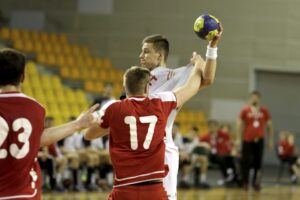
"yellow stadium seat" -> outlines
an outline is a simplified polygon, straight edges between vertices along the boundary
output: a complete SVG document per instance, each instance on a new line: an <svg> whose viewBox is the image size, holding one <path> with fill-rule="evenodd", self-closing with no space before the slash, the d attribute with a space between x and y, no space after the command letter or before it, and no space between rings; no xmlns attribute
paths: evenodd
<svg viewBox="0 0 300 200"><path fill-rule="evenodd" d="M33 42L29 40L25 40L27 41L24 41L24 46L23 51L28 52L32 52L34 48Z"/></svg>
<svg viewBox="0 0 300 200"><path fill-rule="evenodd" d="M77 116L81 113L80 106L79 105L75 103L71 103L70 106L70 111L71 115L76 116Z"/></svg>
<svg viewBox="0 0 300 200"><path fill-rule="evenodd" d="M50 33L49 36L49 40L52 44L53 43L57 44L59 41L58 35L55 33Z"/></svg>
<svg viewBox="0 0 300 200"><path fill-rule="evenodd" d="M66 56L65 60L66 58L66 65L72 67L74 67L75 63L75 59L74 59L73 55L70 55Z"/></svg>
<svg viewBox="0 0 300 200"><path fill-rule="evenodd" d="M56 101L60 103L65 102L67 101L65 95L64 90L61 88L57 89L55 89L54 92L55 98L56 96Z"/></svg>
<svg viewBox="0 0 300 200"><path fill-rule="evenodd" d="M72 102L76 102L76 98L75 94L73 90L69 88L64 88L64 90L66 101L72 103Z"/></svg>
<svg viewBox="0 0 300 200"><path fill-rule="evenodd" d="M48 54L49 53L54 53L54 48L51 42L49 41L44 41L43 44L44 48L44 52Z"/></svg>
<svg viewBox="0 0 300 200"><path fill-rule="evenodd" d="M29 74L28 79L30 80L30 84L32 87L33 88L40 88L41 83L39 77L37 76L31 76L33 75L30 76Z"/></svg>
<svg viewBox="0 0 300 200"><path fill-rule="evenodd" d="M80 75L80 71L79 68L75 67L74 67L70 69L70 78L75 79L79 79L81 74Z"/></svg>
<svg viewBox="0 0 300 200"><path fill-rule="evenodd" d="M56 56L57 55L48 53L46 59L46 64L51 65L53 66L57 64L56 61Z"/></svg>
<svg viewBox="0 0 300 200"><path fill-rule="evenodd" d="M69 106L65 103L61 103L59 106L60 111L61 115L65 118L69 118L71 115L71 111L70 113Z"/></svg>
<svg viewBox="0 0 300 200"><path fill-rule="evenodd" d="M62 86L60 78L57 76L55 75L51 77L51 81L52 83L53 89L57 89L62 88Z"/></svg>
<svg viewBox="0 0 300 200"><path fill-rule="evenodd" d="M81 53L79 46L75 45L71 45L71 54L76 55L80 55Z"/></svg>
<svg viewBox="0 0 300 200"><path fill-rule="evenodd" d="M61 66L63 67L60 67L60 75L64 78L69 78L70 76L70 70L71 68L65 66Z"/></svg>
<svg viewBox="0 0 300 200"><path fill-rule="evenodd" d="M51 89L52 87L51 80L50 82L50 77L47 75L41 75L40 77L42 85L44 89Z"/></svg>
<svg viewBox="0 0 300 200"><path fill-rule="evenodd" d="M45 102L46 98L44 92L40 87L35 87L37 88L33 88L33 97L35 98L39 101L41 101Z"/></svg>
<svg viewBox="0 0 300 200"><path fill-rule="evenodd" d="M19 39L15 39L17 40L14 40L13 44L13 48L17 49L18 50L23 51L24 49L24 44L23 40Z"/></svg>
<svg viewBox="0 0 300 200"><path fill-rule="evenodd" d="M75 95L77 102L82 103L86 102L87 100L85 94L82 90L76 90L75 93Z"/></svg>
<svg viewBox="0 0 300 200"><path fill-rule="evenodd" d="M38 74L36 64L34 62L30 61L28 61L26 65L26 73L29 75L34 75L34 76Z"/></svg>
<svg viewBox="0 0 300 200"><path fill-rule="evenodd" d="M39 53L44 51L43 48L43 44L42 43L38 41L34 41L33 44L33 50L35 53Z"/></svg>
<svg viewBox="0 0 300 200"><path fill-rule="evenodd" d="M53 45L53 49L54 53L58 54L62 54L63 52L62 45L58 43L53 43L56 45Z"/></svg>
<svg viewBox="0 0 300 200"><path fill-rule="evenodd" d="M58 116L61 116L60 113L59 107L57 103L55 102L48 102L47 105L48 109L47 112L48 110L48 115L50 115L54 117L54 118Z"/></svg>
<svg viewBox="0 0 300 200"><path fill-rule="evenodd" d="M56 61L57 65L61 66L65 66L66 64L66 60L64 55L62 54L57 54L56 59Z"/></svg>
<svg viewBox="0 0 300 200"><path fill-rule="evenodd" d="M44 42L49 42L50 41L48 33L44 32L40 32L40 40Z"/></svg>
<svg viewBox="0 0 300 200"><path fill-rule="evenodd" d="M0 37L3 39L10 39L11 37L11 33L10 29L6 27L2 27L0 30Z"/></svg>
<svg viewBox="0 0 300 200"><path fill-rule="evenodd" d="M107 58L106 58L104 59L103 60L103 67L106 68L111 68L112 66L112 65L111 61Z"/></svg>
<svg viewBox="0 0 300 200"><path fill-rule="evenodd" d="M65 54L71 54L71 48L69 44L67 44L63 43L62 46L62 52Z"/></svg>
<svg viewBox="0 0 300 200"><path fill-rule="evenodd" d="M90 80L85 80L84 83L84 89L89 92L91 92L95 91L95 88L94 81Z"/></svg>
<svg viewBox="0 0 300 200"><path fill-rule="evenodd" d="M27 86L23 84L22 87L22 92L28 96L33 97L33 92L30 86Z"/></svg>
<svg viewBox="0 0 300 200"><path fill-rule="evenodd" d="M59 43L64 44L68 44L68 40L66 35L64 34L60 34L59 36L58 34L58 39Z"/></svg>
<svg viewBox="0 0 300 200"><path fill-rule="evenodd" d="M30 38L32 41L41 42L40 33L41 32L37 31L34 30L30 32Z"/></svg>
<svg viewBox="0 0 300 200"><path fill-rule="evenodd" d="M57 99L57 98L54 93L52 89L45 89L44 87L44 92L46 99L46 101L50 103L51 102L58 102Z"/></svg>
<svg viewBox="0 0 300 200"><path fill-rule="evenodd" d="M94 67L101 69L103 68L103 61L99 58L95 58L94 61Z"/></svg>
<svg viewBox="0 0 300 200"><path fill-rule="evenodd" d="M47 61L47 57L45 53L41 53L41 52L37 54L37 62L42 64L46 64Z"/></svg>
<svg viewBox="0 0 300 200"><path fill-rule="evenodd" d="M86 47L81 47L81 55L86 57L90 56L90 53L88 48Z"/></svg>
<svg viewBox="0 0 300 200"><path fill-rule="evenodd" d="M13 28L12 30L11 28L11 33L10 38L13 40L17 39L21 39L20 30L18 29Z"/></svg>
<svg viewBox="0 0 300 200"><path fill-rule="evenodd" d="M22 39L23 40L30 40L31 38L30 31L28 30L23 29L21 30L20 31L20 36Z"/></svg>

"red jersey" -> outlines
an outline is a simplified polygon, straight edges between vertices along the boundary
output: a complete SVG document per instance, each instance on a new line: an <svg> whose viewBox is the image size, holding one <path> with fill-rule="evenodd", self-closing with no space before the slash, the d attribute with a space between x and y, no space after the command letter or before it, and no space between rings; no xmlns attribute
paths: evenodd
<svg viewBox="0 0 300 200"><path fill-rule="evenodd" d="M269 112L266 108L262 107L261 106L257 112L253 106L249 106L249 105L244 107L240 113L240 119L244 122L243 139L244 141L248 141L248 142L256 140L264 137L265 126L268 121L271 118Z"/></svg>
<svg viewBox="0 0 300 200"><path fill-rule="evenodd" d="M229 135L227 133L220 131L218 131L216 137L214 137L209 133L201 137L200 136L200 141L203 142L207 142L211 147L211 153L214 154L221 156L228 155L231 153L232 147L232 146Z"/></svg>
<svg viewBox="0 0 300 200"><path fill-rule="evenodd" d="M38 194L40 189L41 177L37 177L40 173L38 163L36 159L40 146L40 140L44 127L45 109L38 103L34 100L21 93L0 93L0 199L17 199L22 198L35 199L39 199Z"/></svg>
<svg viewBox="0 0 300 200"><path fill-rule="evenodd" d="M279 140L278 147L278 153L281 158L284 158L294 156L295 150L294 145L290 144L287 140L281 140L280 142Z"/></svg>
<svg viewBox="0 0 300 200"><path fill-rule="evenodd" d="M165 154L165 145L164 140L166 133L165 129L168 117L171 111L176 108L176 100L175 95L171 92L161 92L163 93L154 94L148 97L141 96L131 97L121 101L117 101L109 105L105 106L102 110L103 114L101 126L103 128L110 128L110 132L109 145L110 155L114 169L115 176L114 187L118 187L152 180L162 180L168 172L167 167L164 162Z"/></svg>

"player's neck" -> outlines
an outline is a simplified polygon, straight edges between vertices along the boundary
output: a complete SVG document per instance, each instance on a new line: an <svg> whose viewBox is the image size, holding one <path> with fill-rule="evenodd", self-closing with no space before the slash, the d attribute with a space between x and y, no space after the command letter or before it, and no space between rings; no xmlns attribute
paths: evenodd
<svg viewBox="0 0 300 200"><path fill-rule="evenodd" d="M0 87L0 93L11 92L21 92L21 90L20 86L11 85L8 85Z"/></svg>

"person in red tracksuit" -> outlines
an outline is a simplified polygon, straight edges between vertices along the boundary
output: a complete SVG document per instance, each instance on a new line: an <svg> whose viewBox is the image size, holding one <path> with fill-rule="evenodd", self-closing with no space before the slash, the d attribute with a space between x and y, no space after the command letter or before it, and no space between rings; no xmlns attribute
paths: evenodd
<svg viewBox="0 0 300 200"><path fill-rule="evenodd" d="M249 187L249 183L250 169L254 168L254 172L251 185L258 192L261 188L260 184L262 175L262 165L264 148L265 136L265 129L267 128L268 137L267 138L267 145L270 151L273 147L273 127L272 123L271 116L267 108L260 105L261 98L261 94L257 91L253 91L249 97L249 104L243 107L240 113L237 123L237 146L241 145L241 135L242 137L241 169L242 173L243 188L248 191Z"/></svg>

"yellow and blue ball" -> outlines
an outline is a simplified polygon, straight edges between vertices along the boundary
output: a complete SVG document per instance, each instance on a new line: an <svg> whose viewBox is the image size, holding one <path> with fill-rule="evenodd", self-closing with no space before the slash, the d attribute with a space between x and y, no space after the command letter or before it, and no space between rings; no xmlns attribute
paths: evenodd
<svg viewBox="0 0 300 200"><path fill-rule="evenodd" d="M210 41L211 40L219 33L220 29L220 27L219 20L215 17L214 16L205 14L206 15L202 15L195 20L194 25L194 30L198 37L199 37L202 39Z"/></svg>

